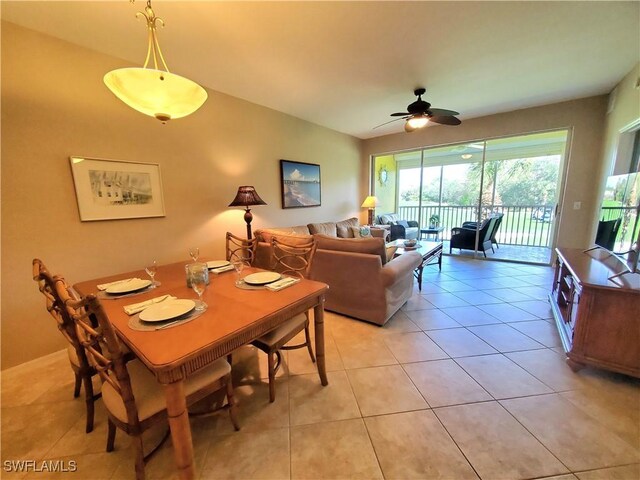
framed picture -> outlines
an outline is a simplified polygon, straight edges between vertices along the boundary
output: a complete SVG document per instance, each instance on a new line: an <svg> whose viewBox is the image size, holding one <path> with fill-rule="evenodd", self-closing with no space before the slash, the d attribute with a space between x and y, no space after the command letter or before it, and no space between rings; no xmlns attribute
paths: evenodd
<svg viewBox="0 0 640 480"><path fill-rule="evenodd" d="M280 160L281 174L282 208L292 208L315 207L321 205L321 187L320 166L316 164L311 164L286 160Z"/></svg>
<svg viewBox="0 0 640 480"><path fill-rule="evenodd" d="M89 221L157 217L165 216L160 169L158 164L154 164L109 160L72 156L70 160L77 201L81 221Z"/></svg>

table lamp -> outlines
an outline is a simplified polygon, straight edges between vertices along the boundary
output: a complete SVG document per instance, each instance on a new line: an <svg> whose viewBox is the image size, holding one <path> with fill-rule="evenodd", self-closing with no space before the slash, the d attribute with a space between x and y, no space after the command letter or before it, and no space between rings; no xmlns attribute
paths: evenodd
<svg viewBox="0 0 640 480"><path fill-rule="evenodd" d="M379 203L378 199L374 196L368 196L364 201L360 207L368 209L368 225L373 226L373 215L375 208Z"/></svg>
<svg viewBox="0 0 640 480"><path fill-rule="evenodd" d="M247 225L247 238L252 239L251 226L253 216L249 207L255 205L267 205L260 197L253 186L240 186L234 199L229 205L229 207L237 206L241 206L245 207L244 219Z"/></svg>

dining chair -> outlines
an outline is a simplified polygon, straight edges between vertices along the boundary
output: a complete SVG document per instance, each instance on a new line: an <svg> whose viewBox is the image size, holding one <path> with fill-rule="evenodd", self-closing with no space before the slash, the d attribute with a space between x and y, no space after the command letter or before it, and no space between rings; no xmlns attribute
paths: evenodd
<svg viewBox="0 0 640 480"><path fill-rule="evenodd" d="M253 345L267 354L268 361L269 393L270 402L275 402L275 376L282 362L281 350L289 350L307 347L312 363L316 361L311 344L309 328L309 311L297 315L283 323L271 331L252 342ZM274 236L271 243L272 269L282 274L303 278L307 277L316 248L316 244L313 238L308 242L293 245L280 240ZM285 345L304 329L305 335L305 343L293 345Z"/></svg>
<svg viewBox="0 0 640 480"><path fill-rule="evenodd" d="M163 389L154 376L139 359L125 362L125 353L110 321L97 297L92 294L81 299L61 278L55 277L55 285L57 293L75 324L78 338L85 351L90 363L94 365L102 381L102 398L108 414L108 423L107 452L114 451L116 426L132 437L135 451L135 472L137 480L144 479L145 462L164 442L160 442L145 456L143 448L142 434L152 426L161 422L168 423L165 395ZM237 419L237 409L234 398L230 372L231 368L226 360L220 359L184 380L184 388L187 405L191 405L225 387L227 404L219 408L229 410L231 421L236 430L240 429ZM97 326L93 326L89 319L93 316L97 321Z"/></svg>
<svg viewBox="0 0 640 480"><path fill-rule="evenodd" d="M249 239L245 239L237 236L227 231L226 236L226 260L232 262L235 260L240 260L248 265L252 265L255 258L255 254L257 245L257 238Z"/></svg>
<svg viewBox="0 0 640 480"><path fill-rule="evenodd" d="M102 394L94 394L92 379L98 372L89 364L83 348L79 342L73 320L69 315L63 303L58 296L55 288L54 279L42 261L36 258L32 260L33 278L38 284L39 291L45 296L46 308L56 322L58 329L68 343L67 352L71 368L75 376L74 393L74 398L79 397L81 386L84 385L86 409L86 433L90 433L93 429L94 419L94 403Z"/></svg>

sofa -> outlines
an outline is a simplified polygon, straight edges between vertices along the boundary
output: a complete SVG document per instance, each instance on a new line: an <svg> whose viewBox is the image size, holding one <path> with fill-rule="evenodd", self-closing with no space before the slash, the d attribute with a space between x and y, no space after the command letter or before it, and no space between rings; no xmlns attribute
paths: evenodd
<svg viewBox="0 0 640 480"><path fill-rule="evenodd" d="M399 218L398 214L394 213L389 213L378 216L377 223L383 225L390 225L390 240L393 241L397 239L404 239L409 240L414 239L418 239L419 235L419 224L416 222L411 220L407 221Z"/></svg>
<svg viewBox="0 0 640 480"><path fill-rule="evenodd" d="M283 228L255 230L255 236L258 241L254 266L261 268L270 269L271 252L270 247L272 237L276 236L281 240L290 244L307 242L312 235L315 239L317 247L309 273L309 278L329 285L324 309L383 326L391 317L412 295L414 271L423 259L418 252L408 252L394 258L395 247L387 248L383 236L360 238L348 237L347 228L352 233L356 218L341 222L330 222Z"/></svg>

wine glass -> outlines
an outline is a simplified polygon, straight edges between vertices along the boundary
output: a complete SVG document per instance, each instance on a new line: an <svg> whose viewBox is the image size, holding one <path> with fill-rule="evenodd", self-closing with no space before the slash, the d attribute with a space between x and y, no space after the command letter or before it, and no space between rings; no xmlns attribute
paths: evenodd
<svg viewBox="0 0 640 480"><path fill-rule="evenodd" d="M192 288L199 298L196 302L195 311L203 311L208 305L202 300L202 296L206 288L208 277L208 269L206 264L200 263L196 263L188 265L189 276Z"/></svg>
<svg viewBox="0 0 640 480"><path fill-rule="evenodd" d="M155 281L154 278L157 272L157 262L154 260L146 266L145 267L145 272L150 276L152 283L152 285L155 285Z"/></svg>
<svg viewBox="0 0 640 480"><path fill-rule="evenodd" d="M241 273L245 265L244 261L240 259L237 258L232 261L232 264L237 274L236 285L240 285L242 282L241 277Z"/></svg>
<svg viewBox="0 0 640 480"><path fill-rule="evenodd" d="M196 263L199 257L199 248L197 247L190 247L189 250L189 254L193 261Z"/></svg>

